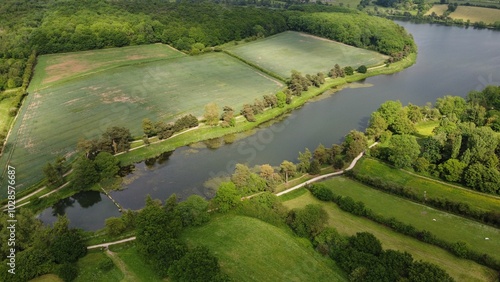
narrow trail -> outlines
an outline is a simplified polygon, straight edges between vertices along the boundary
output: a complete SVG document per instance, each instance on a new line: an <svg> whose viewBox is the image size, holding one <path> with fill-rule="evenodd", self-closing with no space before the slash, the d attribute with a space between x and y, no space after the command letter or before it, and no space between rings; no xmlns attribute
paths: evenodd
<svg viewBox="0 0 500 282"><path fill-rule="evenodd" d="M113 245L127 242L135 240L136 238L137 237L134 236L124 239L112 242L109 242L95 245L89 246L86 248L88 249L103 248L107 248L111 245Z"/></svg>
<svg viewBox="0 0 500 282"><path fill-rule="evenodd" d="M106 249L106 255L108 256L124 275L124 278L120 281L125 282L131 281L130 282L140 281L140 280L133 272L129 271L129 270L127 266L123 261L123 260L116 255L117 254L113 252L108 249L107 251Z"/></svg>
<svg viewBox="0 0 500 282"><path fill-rule="evenodd" d="M357 156L345 170L340 171L323 175L313 178L303 183L299 184L284 191L280 192L275 195L280 196L285 194L303 187L309 184L328 178L335 176L341 175L350 170L354 168L354 167L364 154L364 151ZM369 146L369 148L371 148L379 143L377 142L376 142Z"/></svg>

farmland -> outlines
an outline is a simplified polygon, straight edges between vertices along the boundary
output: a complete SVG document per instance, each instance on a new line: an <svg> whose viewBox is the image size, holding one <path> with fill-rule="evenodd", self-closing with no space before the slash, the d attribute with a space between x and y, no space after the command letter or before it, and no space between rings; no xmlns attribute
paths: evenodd
<svg viewBox="0 0 500 282"><path fill-rule="evenodd" d="M130 129L134 136L142 136L141 121L146 117L155 120L172 121L178 116L191 113L197 116L202 116L204 104L215 102L220 106L229 105L237 109L245 102L251 102L256 98L266 94L272 94L282 88L283 84L222 53L212 53L201 56L181 57L145 63L141 63L106 69L81 76L31 92L13 129L6 152L13 153L10 163L16 166L23 181L22 189L40 180L42 166L59 155L71 156L74 152L78 138L93 138L99 136L108 126L124 126ZM34 84L44 85L42 81L52 80L45 71L51 67L48 62L59 62L55 59L36 66ZM141 53L139 47L136 52Z"/></svg>
<svg viewBox="0 0 500 282"><path fill-rule="evenodd" d="M500 20L500 10L498 9L478 7L468 6L458 6L456 10L448 15L453 19L461 19L464 21L470 20L471 23L478 22L482 21L487 24L492 24ZM431 15L433 11L438 17L442 15L448 10L448 5L435 5L424 15Z"/></svg>
<svg viewBox="0 0 500 282"><path fill-rule="evenodd" d="M282 203L289 208L302 208L309 204L321 204L325 209L329 216L328 225L337 229L340 234L347 235L352 235L358 232L369 232L375 235L381 242L384 249L390 249L406 251L412 255L415 260L422 260L437 264L448 272L457 281L495 281L497 274L492 270L471 261L458 258L446 251L438 247L421 242L415 239L396 232L382 225L376 223L365 218L359 217L343 211L335 204L331 202L323 202L315 198L308 191L298 197Z"/></svg>
<svg viewBox="0 0 500 282"><path fill-rule="evenodd" d="M470 22L478 22L482 21L487 24L491 24L497 22L495 21L500 21L500 9L495 9L478 7L462 6L458 6L456 11L450 14L450 17L454 19L462 19L465 21L470 20Z"/></svg>
<svg viewBox="0 0 500 282"><path fill-rule="evenodd" d="M291 70L296 70L304 74L315 74L318 72L323 72L326 74L336 63L343 67L348 66L356 67L363 64L368 66L375 65L382 63L387 57L375 52L350 46L329 40L298 32L288 31L270 37L245 44L227 48L227 51L260 67L270 71L284 78L290 76Z"/></svg>
<svg viewBox="0 0 500 282"><path fill-rule="evenodd" d="M186 230L182 236L191 245L205 245L218 257L222 270L234 281L348 281L331 259L323 257L312 248L311 244L307 239L295 237L290 231L286 231L274 226L253 218L229 215L214 218L205 226Z"/></svg>
<svg viewBox="0 0 500 282"><path fill-rule="evenodd" d="M372 210L376 214L380 215L386 218L394 217L398 221L413 225L416 229L429 231L439 238L452 243L459 241L463 241L471 248L479 252L488 254L496 259L500 259L500 255L496 250L500 249L500 230L477 222L447 213L388 194L371 188L367 186L343 177L339 177L324 182L334 193L343 196L349 196L355 200L363 202L367 208ZM489 237L489 241L484 239Z"/></svg>
<svg viewBox="0 0 500 282"><path fill-rule="evenodd" d="M423 178L418 177L401 170L395 169L377 160L368 158L364 158L359 161L354 169L358 174L385 179L404 186L416 192L417 195L422 195L422 199L425 190L428 198L444 198L453 201L466 203L470 206L485 211L498 211L500 207L500 198L487 195L464 188L459 188Z"/></svg>

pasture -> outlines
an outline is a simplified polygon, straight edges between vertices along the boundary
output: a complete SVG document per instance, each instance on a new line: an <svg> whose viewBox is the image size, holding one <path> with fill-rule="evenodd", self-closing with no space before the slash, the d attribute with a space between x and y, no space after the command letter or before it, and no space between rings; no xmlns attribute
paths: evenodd
<svg viewBox="0 0 500 282"><path fill-rule="evenodd" d="M338 63L341 67L350 66L355 68L361 65L371 66L383 63L387 57L379 53L346 45L341 43L299 32L288 31L276 35L261 39L248 43L238 45L227 48L227 51L251 63L278 75L283 78L290 77L292 70L296 70L304 74L315 74L319 72L327 73Z"/></svg>
<svg viewBox="0 0 500 282"><path fill-rule="evenodd" d="M161 44L152 44L148 45L134 46L77 52L45 55L38 57L35 75L30 84L29 91L35 91L42 87L46 87L51 84L73 78L79 76L85 75L117 67L157 60L162 60L186 56L185 54L167 45Z"/></svg>
<svg viewBox="0 0 500 282"><path fill-rule="evenodd" d="M500 198L490 195L477 192L469 189L456 187L414 175L402 170L396 169L375 159L367 158L362 158L357 164L353 170L359 174L378 178L402 185L412 191L413 191L423 199L424 190L428 198L442 198L457 202L467 203L470 207L486 211L496 211L500 210Z"/></svg>
<svg viewBox="0 0 500 282"><path fill-rule="evenodd" d="M500 261L500 253L496 250L500 250L500 230L480 223L431 208L427 206L415 203L371 188L358 182L343 177L340 177L322 182L326 185L337 195L352 197L356 201L360 201L364 203L366 208L371 209L374 213L387 218L393 217L397 220L412 225L419 230L427 230L436 236L436 237L451 243L462 241L466 243L468 247L479 252L488 254L494 258ZM489 237L489 241L484 239Z"/></svg>
<svg viewBox="0 0 500 282"><path fill-rule="evenodd" d="M392 249L410 253L415 260L421 260L437 264L445 270L457 281L496 281L498 274L493 270L478 264L469 260L460 259L448 252L440 248L401 234L394 231L389 228L362 217L355 216L347 212L342 211L337 205L332 202L323 202L317 199L308 191L304 194L291 200L282 203L289 208L302 208L309 204L321 204L327 212L329 216L328 225L337 229L340 234L345 235L353 235L358 232L369 232L376 236L381 242L384 249Z"/></svg>
<svg viewBox="0 0 500 282"><path fill-rule="evenodd" d="M480 7L464 6L458 6L456 10L449 16L454 19L461 19L465 21L470 20L471 23L478 22L482 21L487 24L492 24L496 22L496 21L500 21L500 9L484 8Z"/></svg>
<svg viewBox="0 0 500 282"><path fill-rule="evenodd" d="M266 94L273 94L283 87L282 83L223 53L211 53L198 56L181 57L106 69L70 79L30 92L17 120L0 165L4 168L7 161L18 170L17 178L23 180L17 190L22 190L40 180L43 166L57 157L74 155L77 141L81 138L88 139L98 137L110 126L123 126L129 128L134 136L142 136L141 121L145 118L169 122L185 114L193 114L198 117L202 116L206 103L215 102L221 108L227 104L238 111L244 103L250 103ZM37 65L35 73L35 81L42 81L37 75L43 75L48 64ZM1 193L5 196L5 187Z"/></svg>
<svg viewBox="0 0 500 282"><path fill-rule="evenodd" d="M427 16L433 14L431 13L435 13L438 16L440 16L444 14L444 12L446 12L448 8L448 5L444 4L440 5L434 5L423 15Z"/></svg>
<svg viewBox="0 0 500 282"><path fill-rule="evenodd" d="M78 277L73 281L77 282L98 281L110 281L108 282L117 281L122 281L124 277L123 273L122 273L115 264L111 269L107 270L99 268L103 261L108 260L108 256L102 252L97 252L93 251L95 252L90 252L82 258L78 260L77 264L78 266Z"/></svg>
<svg viewBox="0 0 500 282"><path fill-rule="evenodd" d="M307 239L297 237L290 232L256 219L242 216L227 215L214 218L207 224L203 226L185 230L182 236L190 246L205 245L218 257L222 270L234 281L347 281L348 279L330 259L322 256L314 250L311 244Z"/></svg>

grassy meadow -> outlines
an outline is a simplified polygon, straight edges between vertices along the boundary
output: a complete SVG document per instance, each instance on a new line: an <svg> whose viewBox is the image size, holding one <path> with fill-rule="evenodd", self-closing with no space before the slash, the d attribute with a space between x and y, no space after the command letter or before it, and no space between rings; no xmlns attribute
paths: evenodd
<svg viewBox="0 0 500 282"><path fill-rule="evenodd" d="M457 281L497 281L498 275L495 271L469 260L460 259L448 252L440 248L401 234L394 231L389 228L362 217L355 216L347 212L342 211L337 205L332 202L323 202L317 199L309 191L291 200L285 201L283 204L289 208L302 208L309 204L321 204L329 214L328 225L337 229L340 234L347 235L353 235L358 232L369 232L375 235L381 242L384 249L392 249L410 253L415 260L421 260L437 264L445 270Z"/></svg>
<svg viewBox="0 0 500 282"><path fill-rule="evenodd" d="M362 158L357 164L354 169L358 174L381 178L388 181L402 185L415 192L423 198L424 191L426 191L428 198L442 198L457 202L463 202L474 208L486 211L496 211L500 210L500 198L491 195L485 194L464 188L461 188L417 176L401 170L393 168L377 160L369 158Z"/></svg>
<svg viewBox="0 0 500 282"><path fill-rule="evenodd" d="M437 16L440 16L444 14L444 12L446 12L448 8L448 6L447 4L444 4L440 5L434 5L423 15L427 16L430 15L434 12Z"/></svg>
<svg viewBox="0 0 500 282"><path fill-rule="evenodd" d="M18 172L18 177L24 181L17 187L21 190L41 179L41 169L47 162L52 161L59 155L71 156L75 151L78 138L90 139L99 136L110 126L124 126L130 129L134 136L142 136L141 122L144 117L156 120L172 121L179 116L192 113L196 116L202 116L206 103L215 102L220 106L229 105L238 110L245 103L250 103L266 94L273 94L283 87L282 83L265 75L229 56L221 53L212 53L199 56L181 57L108 69L66 80L30 93L13 129L5 155L2 159L2 166L10 157L10 164L14 165ZM47 64L39 64L35 72L35 81L45 72L37 70L49 68Z"/></svg>
<svg viewBox="0 0 500 282"><path fill-rule="evenodd" d="M464 6L458 6L456 10L449 16L454 19L462 19L465 21L470 20L471 23L483 21L487 24L492 24L496 22L496 21L500 21L500 9L484 8L480 7Z"/></svg>
<svg viewBox="0 0 500 282"><path fill-rule="evenodd" d="M93 251L90 252L84 257L78 260L77 264L79 269L77 278L74 280L75 282L102 281L112 282L115 281L121 281L124 277L123 273L115 266L109 270L106 271L99 268L99 263L108 258L104 252Z"/></svg>
<svg viewBox="0 0 500 282"><path fill-rule="evenodd" d="M315 74L319 72L327 73L336 63L342 67L351 66L355 68L363 64L369 66L380 64L388 57L376 52L350 46L326 39L299 32L288 31L270 37L244 44L228 47L227 51L243 59L284 78L289 77L292 70L296 70L304 74Z"/></svg>
<svg viewBox="0 0 500 282"><path fill-rule="evenodd" d="M336 194L343 196L348 196L365 204L366 208L371 209L374 213L387 218L393 217L397 220L411 225L420 230L427 230L439 238L451 243L462 241L467 243L468 247L482 253L488 254L494 258L500 261L500 253L496 250L500 250L500 230L480 223L431 208L427 206L415 203L408 200L379 191L355 181L343 177L339 177L322 182L326 185ZM484 239L489 237L489 241Z"/></svg>
<svg viewBox="0 0 500 282"><path fill-rule="evenodd" d="M234 281L347 281L348 279L330 259L322 256L312 248L311 244L307 239L297 237L288 231L282 229L256 219L242 216L227 215L214 218L207 224L203 226L186 230L182 236L190 246L205 245L217 256L222 269Z"/></svg>

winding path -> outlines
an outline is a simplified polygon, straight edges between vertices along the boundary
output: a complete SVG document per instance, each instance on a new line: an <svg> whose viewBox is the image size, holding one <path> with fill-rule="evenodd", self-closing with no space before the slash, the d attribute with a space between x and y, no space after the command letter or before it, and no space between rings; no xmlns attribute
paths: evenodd
<svg viewBox="0 0 500 282"><path fill-rule="evenodd" d="M285 194L303 187L307 185L327 178L344 174L345 172L350 170L354 167L364 154L364 151L357 156L345 170L323 175L313 178L303 183L297 185L284 191L280 192L275 195L280 196ZM371 148L379 143L377 142L376 142L369 146L369 148Z"/></svg>

